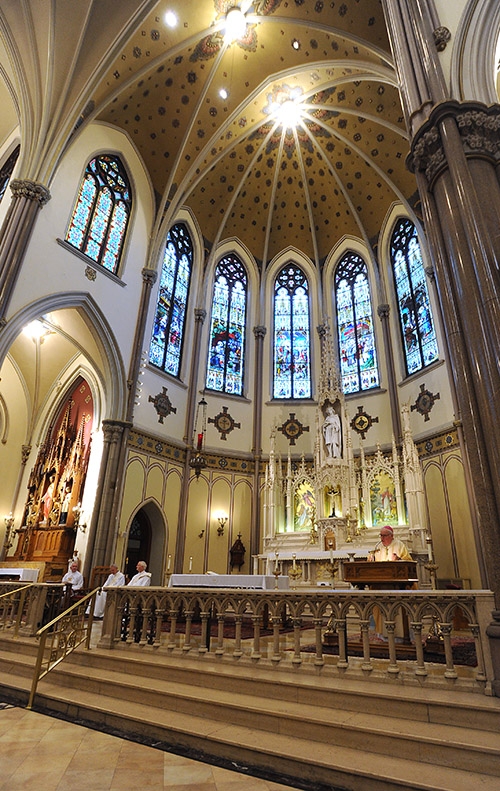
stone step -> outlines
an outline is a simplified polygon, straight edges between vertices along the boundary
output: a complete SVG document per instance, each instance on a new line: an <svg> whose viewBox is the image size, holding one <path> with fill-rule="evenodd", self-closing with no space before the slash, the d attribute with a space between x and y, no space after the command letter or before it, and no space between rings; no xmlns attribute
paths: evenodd
<svg viewBox="0 0 500 791"><path fill-rule="evenodd" d="M138 650L127 651L77 650L40 682L34 708L131 735L198 751L204 756L220 757L269 771L275 770L290 776L356 791L390 791L397 789L461 790L479 787L485 791L498 789L500 774L499 700L475 694L411 688L310 675L305 676L230 663L199 660ZM0 693L13 696L16 701L27 702L37 645L18 651L0 641Z"/></svg>

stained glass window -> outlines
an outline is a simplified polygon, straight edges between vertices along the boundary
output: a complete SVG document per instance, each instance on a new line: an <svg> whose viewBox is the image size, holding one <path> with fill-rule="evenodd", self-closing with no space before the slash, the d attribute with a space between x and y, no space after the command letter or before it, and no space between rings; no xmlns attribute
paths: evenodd
<svg viewBox="0 0 500 791"><path fill-rule="evenodd" d="M215 273L206 382L206 388L230 394L242 395L243 389L247 287L247 276L243 265L234 254L225 257L218 263Z"/></svg>
<svg viewBox="0 0 500 791"><path fill-rule="evenodd" d="M299 399L311 397L310 336L308 281L302 270L294 264L288 264L279 273L276 279L274 291L274 369L273 398Z"/></svg>
<svg viewBox="0 0 500 791"><path fill-rule="evenodd" d="M376 353L369 283L366 264L360 256L351 251L344 256L337 267L335 275L335 290L338 336L340 367L343 393L351 393L363 391L379 386L379 376Z"/></svg>
<svg viewBox="0 0 500 791"><path fill-rule="evenodd" d="M174 376L179 376L184 326L193 258L192 240L184 223L178 223L172 227L168 233L160 277L160 284L152 337L149 353L149 362Z"/></svg>
<svg viewBox="0 0 500 791"><path fill-rule="evenodd" d="M89 162L84 176L65 240L94 261L113 273L117 272L132 204L129 181L119 157L107 155L100 155Z"/></svg>
<svg viewBox="0 0 500 791"><path fill-rule="evenodd" d="M20 146L17 146L0 169L0 201L1 201L6 191L16 163L20 153Z"/></svg>
<svg viewBox="0 0 500 791"><path fill-rule="evenodd" d="M407 375L415 373L438 359L438 349L422 257L415 225L409 219L402 219L397 224L391 240L391 258L396 288L401 331L406 364Z"/></svg>

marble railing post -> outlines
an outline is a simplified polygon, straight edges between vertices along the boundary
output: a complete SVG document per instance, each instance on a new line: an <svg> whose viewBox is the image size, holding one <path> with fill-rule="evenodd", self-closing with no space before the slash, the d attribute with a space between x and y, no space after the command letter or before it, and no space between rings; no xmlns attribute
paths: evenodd
<svg viewBox="0 0 500 791"><path fill-rule="evenodd" d="M5 324L5 316L21 267L23 259L34 225L38 212L50 199L50 192L45 186L30 180L14 179L10 184L12 199L0 233L0 326Z"/></svg>

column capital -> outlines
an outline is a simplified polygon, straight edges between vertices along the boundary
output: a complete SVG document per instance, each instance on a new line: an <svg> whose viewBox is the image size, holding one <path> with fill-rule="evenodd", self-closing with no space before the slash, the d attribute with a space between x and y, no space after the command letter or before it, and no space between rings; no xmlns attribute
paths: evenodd
<svg viewBox="0 0 500 791"><path fill-rule="evenodd" d="M433 184L438 175L448 167L440 130L440 126L445 119L453 118L455 120L465 154L469 158L475 157L489 160L497 165L500 158L500 104L488 106L478 102L459 102L452 100L438 104L434 107L428 119L420 128L414 136L407 162L409 169L413 172L420 171L424 173L429 185Z"/></svg>
<svg viewBox="0 0 500 791"><path fill-rule="evenodd" d="M146 267L141 270L141 273L143 282L150 287L156 282L157 278L157 271Z"/></svg>
<svg viewBox="0 0 500 791"><path fill-rule="evenodd" d="M266 327L261 325L258 325L253 328L253 332L256 339L263 339L265 336L267 332L267 328Z"/></svg>
<svg viewBox="0 0 500 791"><path fill-rule="evenodd" d="M120 440L126 429L131 428L133 424L131 422L108 419L102 421L102 426L105 442L116 442Z"/></svg>
<svg viewBox="0 0 500 791"><path fill-rule="evenodd" d="M380 304L377 308L377 313L379 317L381 320L388 319L390 314L390 305L385 303L386 304Z"/></svg>
<svg viewBox="0 0 500 791"><path fill-rule="evenodd" d="M44 185L28 179L15 179L10 182L10 188L14 197L24 197L32 201L37 202L42 207L50 200L51 196L50 191Z"/></svg>
<svg viewBox="0 0 500 791"><path fill-rule="evenodd" d="M206 310L199 308L195 308L194 310L195 322L203 324L205 320L207 314Z"/></svg>

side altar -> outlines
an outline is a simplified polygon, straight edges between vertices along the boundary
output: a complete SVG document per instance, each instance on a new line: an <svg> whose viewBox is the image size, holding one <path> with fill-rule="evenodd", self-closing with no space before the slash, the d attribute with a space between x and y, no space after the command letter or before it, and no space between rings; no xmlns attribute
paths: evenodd
<svg viewBox="0 0 500 791"><path fill-rule="evenodd" d="M403 438L399 449L393 439L391 450L383 452L378 445L376 453L367 458L363 447L364 429L358 426L359 452L354 456L352 434L358 424L349 416L337 369L329 332L321 334L322 346L322 361L316 414L313 459L292 460L290 452L284 462L276 453L276 427L272 430L269 460L265 472L263 503L263 545L261 553L254 557L253 573L273 574L278 567L282 574L290 576L297 586L333 585L337 587L349 587L351 582L343 572L346 563L365 561L378 542L380 527L390 524L395 536L405 543L417 563L419 587L432 588L432 553L427 525L422 469L410 427L410 405L403 405L401 415Z"/></svg>

